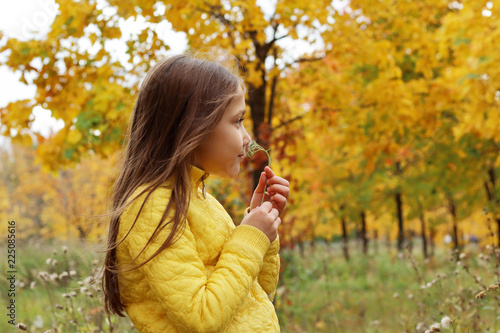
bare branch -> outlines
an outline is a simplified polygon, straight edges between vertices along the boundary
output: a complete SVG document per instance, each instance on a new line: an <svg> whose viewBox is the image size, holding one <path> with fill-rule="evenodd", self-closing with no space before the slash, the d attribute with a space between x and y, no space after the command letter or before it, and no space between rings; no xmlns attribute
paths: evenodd
<svg viewBox="0 0 500 333"><path fill-rule="evenodd" d="M290 63L286 64L285 63L285 68L289 68L293 66L295 64L305 62L313 62L321 60L322 60L327 56L319 56L321 57L305 58L300 58Z"/></svg>
<svg viewBox="0 0 500 333"><path fill-rule="evenodd" d="M209 8L207 9L202 8L200 7L196 7L196 10L214 17L227 28L227 33L232 44L233 48L236 47L235 39L233 33L237 31L238 31L235 26L231 21L224 17L224 16L221 11L222 7L220 6L213 6L209 4L206 2L203 3Z"/></svg>
<svg viewBox="0 0 500 333"><path fill-rule="evenodd" d="M223 24L230 29L237 31L237 30L231 21L230 21L226 18L224 16L221 11L222 7L223 6L210 5L209 3L205 2L203 3L210 9L205 9L198 7L197 8L198 11L204 12L213 16L216 18Z"/></svg>
<svg viewBox="0 0 500 333"><path fill-rule="evenodd" d="M288 34L285 34L285 35L278 37L276 37L274 36L272 41L273 43L284 38L288 37Z"/></svg>
<svg viewBox="0 0 500 333"><path fill-rule="evenodd" d="M295 117L285 121L280 124L276 126L271 128L271 131L273 131L282 127L286 126L295 121L299 120L309 113L313 113L316 111L324 111L339 112L343 110L344 109L336 108L338 109L322 108L320 109L311 111L307 111Z"/></svg>
<svg viewBox="0 0 500 333"><path fill-rule="evenodd" d="M270 20L270 22L273 28L273 38L269 43L272 45L277 41L282 39L288 36L288 34L278 37L276 37L277 31L279 25L275 20L275 13L274 13Z"/></svg>
<svg viewBox="0 0 500 333"><path fill-rule="evenodd" d="M280 124L276 126L271 128L271 132L275 130L288 125L293 122L298 120L304 117L308 112L304 112L304 113L288 120L283 122Z"/></svg>

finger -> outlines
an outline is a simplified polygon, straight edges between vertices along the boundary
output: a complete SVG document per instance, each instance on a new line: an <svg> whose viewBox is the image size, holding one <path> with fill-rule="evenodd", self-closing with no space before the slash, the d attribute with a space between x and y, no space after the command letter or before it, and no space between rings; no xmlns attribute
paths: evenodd
<svg viewBox="0 0 500 333"><path fill-rule="evenodd" d="M273 221L277 218L279 217L279 212L276 208L272 208L269 214L270 214L271 218L272 216Z"/></svg>
<svg viewBox="0 0 500 333"><path fill-rule="evenodd" d="M272 203L268 201L267 201L265 202L261 205L261 208L266 212L270 212L272 208Z"/></svg>
<svg viewBox="0 0 500 333"><path fill-rule="evenodd" d="M290 191L289 187L283 185L273 184L275 185L268 186L267 192L272 195L279 194L283 195L286 198L288 198Z"/></svg>
<svg viewBox="0 0 500 333"><path fill-rule="evenodd" d="M262 193L264 190L266 182L266 176L265 172L262 172L259 179L259 182L255 190L255 192L260 193Z"/></svg>
<svg viewBox="0 0 500 333"><path fill-rule="evenodd" d="M274 222L274 223L276 226L276 227L280 225L281 223L281 219L279 216Z"/></svg>
<svg viewBox="0 0 500 333"><path fill-rule="evenodd" d="M268 186L270 185L277 184L282 185L288 187L289 187L289 182L285 179L281 177L275 176L273 177L268 177L267 182Z"/></svg>
<svg viewBox="0 0 500 333"><path fill-rule="evenodd" d="M287 199L283 196L281 194L277 194L271 197L271 201L277 202L275 203L280 207L284 207L286 205L287 201Z"/></svg>

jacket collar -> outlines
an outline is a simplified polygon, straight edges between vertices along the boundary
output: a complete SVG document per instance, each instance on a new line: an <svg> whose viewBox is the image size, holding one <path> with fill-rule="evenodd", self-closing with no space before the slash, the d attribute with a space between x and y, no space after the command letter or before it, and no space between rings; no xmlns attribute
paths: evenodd
<svg viewBox="0 0 500 333"><path fill-rule="evenodd" d="M205 189L204 180L208 179L209 174L205 172L205 170L199 168L193 165L192 164L190 171L191 187L195 190L201 186L202 188L203 194L205 198Z"/></svg>

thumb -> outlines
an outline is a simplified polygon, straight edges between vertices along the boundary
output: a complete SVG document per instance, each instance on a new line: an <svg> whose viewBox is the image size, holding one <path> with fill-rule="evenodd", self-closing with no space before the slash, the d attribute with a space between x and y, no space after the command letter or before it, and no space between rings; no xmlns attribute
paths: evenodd
<svg viewBox="0 0 500 333"><path fill-rule="evenodd" d="M264 170L264 171L266 174L267 178L271 178L275 176L275 174L273 170L268 166L266 166Z"/></svg>
<svg viewBox="0 0 500 333"><path fill-rule="evenodd" d="M264 191L266 180L266 176L265 172L262 172L260 176L258 185L255 190L256 193L263 193Z"/></svg>

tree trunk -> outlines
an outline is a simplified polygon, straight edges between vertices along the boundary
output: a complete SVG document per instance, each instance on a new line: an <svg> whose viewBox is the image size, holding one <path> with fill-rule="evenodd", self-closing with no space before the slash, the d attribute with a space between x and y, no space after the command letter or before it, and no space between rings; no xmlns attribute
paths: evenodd
<svg viewBox="0 0 500 333"><path fill-rule="evenodd" d="M500 218L499 216L496 220L497 224L497 229L498 243L498 247L500 247Z"/></svg>
<svg viewBox="0 0 500 333"><path fill-rule="evenodd" d="M420 215L421 229L422 247L424 258L428 258L427 241L425 223L425 219L423 210L422 209Z"/></svg>
<svg viewBox="0 0 500 333"><path fill-rule="evenodd" d="M247 102L250 108L253 125L253 135L258 144L264 148L269 149L271 137L270 126L271 120L266 123L266 96L267 84L265 63L268 56L268 53L272 44L266 44L262 45L256 40L252 38L256 55L259 60L258 68L260 71L262 83L259 87L249 84L248 88L248 100ZM267 161L263 161L260 165L257 166L252 175L253 184L252 189L257 186L261 173L267 164ZM268 104L271 108L275 101L269 100ZM273 95L270 99L274 99Z"/></svg>
<svg viewBox="0 0 500 333"><path fill-rule="evenodd" d="M365 256L368 252L368 241L367 236L366 219L366 215L365 211L362 211L361 214L361 229L360 236L362 240L362 251Z"/></svg>
<svg viewBox="0 0 500 333"><path fill-rule="evenodd" d="M343 217L341 218L342 230L343 249L343 251L344 257L346 261L349 261L348 241L348 237L347 228L345 217Z"/></svg>
<svg viewBox="0 0 500 333"><path fill-rule="evenodd" d="M303 242L299 242L296 244L298 244L300 256L303 258L305 257L304 244Z"/></svg>
<svg viewBox="0 0 500 333"><path fill-rule="evenodd" d="M488 173L490 180L490 181L492 185L493 198L496 199L494 196L495 190L496 177L495 173L495 170L492 166L490 169L489 167Z"/></svg>
<svg viewBox="0 0 500 333"><path fill-rule="evenodd" d="M261 86L257 88L250 84L248 91L248 104L250 107L253 124L253 137L257 142L260 145L266 149L268 149L270 144L270 135L268 126L262 126L265 122L266 98L265 94L266 90L266 85L265 76L263 73L263 82ZM267 164L267 161L263 161L261 165L257 166L256 170L253 171L252 178L253 181L252 188L256 187L259 181L260 175Z"/></svg>
<svg viewBox="0 0 500 333"><path fill-rule="evenodd" d="M458 229L456 214L456 206L453 199L451 195L448 198L448 207L450 212L452 216L452 221L453 225L452 230L454 246L455 249L458 249L459 246Z"/></svg>
<svg viewBox="0 0 500 333"><path fill-rule="evenodd" d="M403 249L404 237L404 230L403 211L402 192L398 189L395 194L395 198L397 211L398 225L398 244L397 242L398 251L402 251ZM396 164L396 175L400 175L402 171L401 172L400 164L398 161Z"/></svg>
<svg viewBox="0 0 500 333"><path fill-rule="evenodd" d="M78 225L77 227L79 234L81 240L85 240L87 235L87 234L83 228L82 226Z"/></svg>
<svg viewBox="0 0 500 333"><path fill-rule="evenodd" d="M398 238L397 247L399 251L403 251L404 235L404 228L402 200L402 196L401 192L397 191L395 195L395 200L397 209L398 227Z"/></svg>
<svg viewBox="0 0 500 333"><path fill-rule="evenodd" d="M435 250L435 233L436 235L435 229L430 229L429 237L430 253L431 256L434 256Z"/></svg>
<svg viewBox="0 0 500 333"><path fill-rule="evenodd" d="M488 201L489 203L490 201L493 205L497 205L500 203L500 199L496 199L496 178L495 171L493 167L492 167L488 169L489 183L485 180L484 185ZM497 237L498 245L500 248L500 216L494 216L495 221L496 219L497 227ZM496 214L496 210L491 213Z"/></svg>

